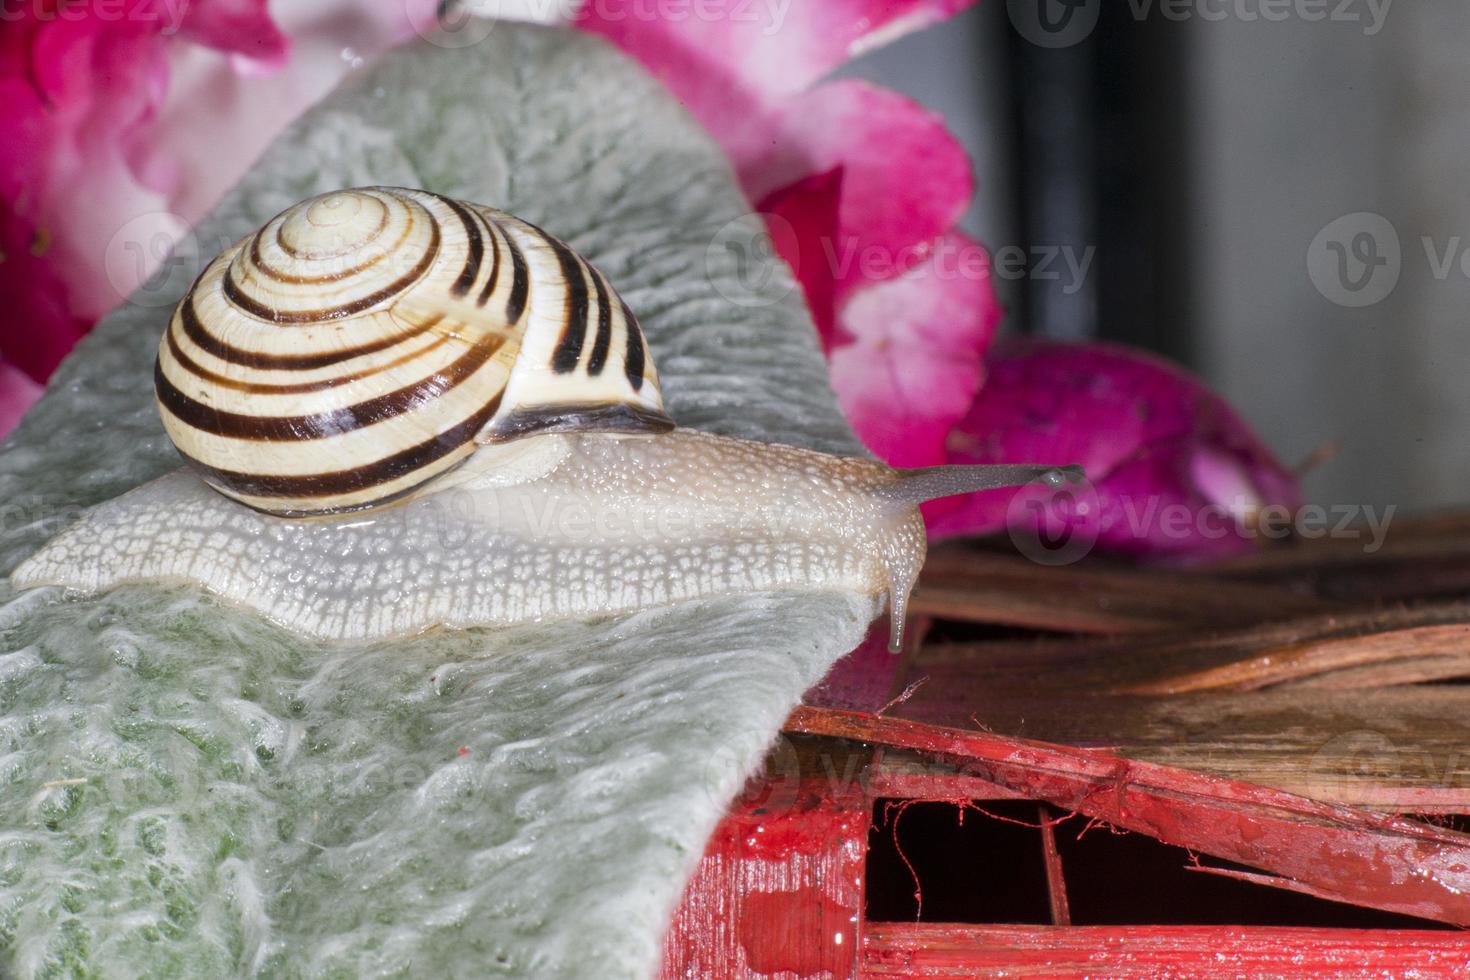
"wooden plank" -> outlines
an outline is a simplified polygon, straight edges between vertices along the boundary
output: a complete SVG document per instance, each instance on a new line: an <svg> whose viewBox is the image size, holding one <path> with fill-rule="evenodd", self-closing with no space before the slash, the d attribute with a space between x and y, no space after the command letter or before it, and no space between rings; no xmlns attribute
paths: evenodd
<svg viewBox="0 0 1470 980"><path fill-rule="evenodd" d="M1319 686L1346 688L1359 668L1379 667L1377 686L1394 680L1394 670L1401 671L1407 684L1426 673L1424 661L1439 666L1426 672L1441 677L1451 661L1470 658L1470 603L1458 602L1334 612L1237 627L1188 627L1135 636L1088 636L925 646L913 656L910 675L961 666L974 674L985 673L985 685L1032 693L1098 691L1165 694L1219 690L1253 690L1284 684L1313 682ZM1343 673L1335 682L1327 675Z"/></svg>
<svg viewBox="0 0 1470 980"><path fill-rule="evenodd" d="M864 898L864 867L871 810L864 788L865 768L873 750L832 740L797 737L782 740L769 758L765 772L753 779L709 842L673 918L666 940L661 978L715 977L744 978L849 978L856 974Z"/></svg>
<svg viewBox="0 0 1470 980"><path fill-rule="evenodd" d="M913 655L899 683L925 682L887 712L896 717L1081 747L1109 747L1128 758L1201 771L1339 803L1430 813L1470 812L1470 754L1464 725L1470 714L1470 686L1409 686L1427 679L1462 676L1470 661L1470 605L1460 602L1310 616L1248 627L1177 629L1145 636L1087 636L925 646Z"/></svg>
<svg viewBox="0 0 1470 980"><path fill-rule="evenodd" d="M1068 926L1072 923L1062 860L1056 843L1055 824L1058 818L1054 811L1045 804L1038 804L1038 823L1043 843L1043 855L1047 878L1049 907L1052 924L1056 926Z"/></svg>
<svg viewBox="0 0 1470 980"><path fill-rule="evenodd" d="M714 834L675 914L666 942L662 978L705 977L756 978L771 975L844 978L855 976L863 900L863 869L870 813L867 806L824 802L775 814L733 813Z"/></svg>
<svg viewBox="0 0 1470 980"><path fill-rule="evenodd" d="M853 712L801 707L788 720L786 729L939 755L952 766L1041 801L1146 834L1164 842L1263 870L1284 879L1288 887L1324 898L1463 926L1470 925L1470 837L1385 814L1368 814L1261 787L1112 755Z"/></svg>
<svg viewBox="0 0 1470 980"><path fill-rule="evenodd" d="M1399 601L1470 594L1470 513L1459 512L1417 517L1395 517L1388 526L1380 548L1369 551L1366 536L1356 538L1340 536L1294 540L1287 547L1270 548L1210 566L1204 573L1216 579L1301 591L1336 601Z"/></svg>
<svg viewBox="0 0 1470 980"><path fill-rule="evenodd" d="M1422 978L1460 978L1470 974L1470 938L1455 932L1338 930L1330 929L1239 927L1073 927L869 923L864 937L860 975L865 978L1025 977L1029 978L1095 976L1149 980L1165 976L1216 977L1268 976L1286 978L1336 976L1412 976Z"/></svg>
<svg viewBox="0 0 1470 980"><path fill-rule="evenodd" d="M963 621L1002 624L1059 632L1126 634L1147 632L1183 625L1232 625L1330 611L1337 606L1309 595L1295 594L1275 587L1215 580L1205 577L1098 562L1058 567L1042 566L1019 556L999 554L961 543L937 546L929 556L910 607L915 613Z"/></svg>
<svg viewBox="0 0 1470 980"><path fill-rule="evenodd" d="M1077 747L1107 748L1128 759L1188 769L1275 788L1329 802L1419 813L1470 813L1470 743L1465 734L1470 717L1470 690L1455 686L1387 689L1378 691L1267 691L1228 695L1212 694L1163 698L1072 695L1017 696L984 689L984 679L935 674L908 702L894 708L889 715L936 724L976 729Z"/></svg>

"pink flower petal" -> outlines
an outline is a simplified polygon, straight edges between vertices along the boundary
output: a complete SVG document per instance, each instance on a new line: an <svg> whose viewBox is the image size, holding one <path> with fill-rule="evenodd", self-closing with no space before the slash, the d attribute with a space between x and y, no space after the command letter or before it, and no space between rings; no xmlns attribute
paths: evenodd
<svg viewBox="0 0 1470 980"><path fill-rule="evenodd" d="M841 326L854 340L833 350L831 360L831 378L845 413L866 446L894 466L924 466L946 461L946 436L971 406L983 375L982 354L990 342L1002 311L993 293L987 255L978 244L956 233L945 236L928 259L908 274L855 293L838 314Z"/></svg>
<svg viewBox="0 0 1470 980"><path fill-rule="evenodd" d="M786 98L803 91L830 70L862 52L942 20L973 4L976 0L828 0L778 4L755 3L691 4L676 17L646 0L598 0L583 7L576 22L581 29L603 35L636 58L665 83L725 146L737 163L760 150L768 116L780 108ZM769 185L755 196L771 192L777 185Z"/></svg>
<svg viewBox="0 0 1470 980"><path fill-rule="evenodd" d="M187 6L180 32L183 37L209 48L242 56L248 73L262 73L278 69L285 64L290 52L290 43L268 14L266 0L196 0Z"/></svg>
<svg viewBox="0 0 1470 980"><path fill-rule="evenodd" d="M768 104L805 89L835 67L868 50L945 19L972 5L976 0L823 0L819 2L690 4L677 15L646 0L599 0L586 4L576 20L580 28L604 35L671 82L674 90L706 124L705 112L721 116L720 101L731 93L721 83L739 78L739 90L757 104Z"/></svg>
<svg viewBox="0 0 1470 980"><path fill-rule="evenodd" d="M827 263L839 298L866 284L893 278L923 262L933 242L955 224L966 208L974 189L967 153L937 116L906 97L856 79L830 83L795 99L774 118L757 154L738 161L742 183L755 200L809 175L843 169L837 236L823 243L820 256L802 256L805 263L815 258Z"/></svg>
<svg viewBox="0 0 1470 980"><path fill-rule="evenodd" d="M758 208L765 217L775 250L792 269L802 286L805 297L825 349L829 351L836 340L836 282L831 264L823 259L824 251L837 237L839 207L842 193L843 171L838 168L803 179L779 190L762 201Z"/></svg>
<svg viewBox="0 0 1470 980"><path fill-rule="evenodd" d="M1225 401L1181 369L1149 355L1112 346L1012 340L997 346L986 359L987 382L948 442L953 462L1025 462L1083 465L1090 484L1085 519L1100 548L1123 554L1194 559L1238 553L1258 545L1249 523L1265 505L1298 506L1301 494L1295 479ZM996 532L1017 518L1013 492L996 491L971 495L933 518L930 531L936 536Z"/></svg>
<svg viewBox="0 0 1470 980"><path fill-rule="evenodd" d="M355 0L279 0L270 5L282 30L291 39L292 49L286 65L269 77L243 76L212 50L180 43L169 50L172 79L169 96L148 138L154 154L170 158L177 172L177 183L169 198L168 209L190 224L204 215L275 137L306 108L324 96L349 73L364 69L379 53L414 34L410 15L431 15L435 0L410 0L405 4L367 5Z"/></svg>
<svg viewBox="0 0 1470 980"><path fill-rule="evenodd" d="M13 213L6 212L0 203L0 300L5 303L6 315L0 319L0 356L12 367L24 372L37 382L43 382L85 331L89 323L72 312L65 299L65 292L54 265L44 255L42 247L44 240L29 223Z"/></svg>
<svg viewBox="0 0 1470 980"><path fill-rule="evenodd" d="M43 386L31 380L25 373L0 360L0 441L13 429L27 409L39 398L43 391Z"/></svg>
<svg viewBox="0 0 1470 980"><path fill-rule="evenodd" d="M36 186L54 140L47 110L40 96L28 81L15 77L0 77L0 200L16 201Z"/></svg>

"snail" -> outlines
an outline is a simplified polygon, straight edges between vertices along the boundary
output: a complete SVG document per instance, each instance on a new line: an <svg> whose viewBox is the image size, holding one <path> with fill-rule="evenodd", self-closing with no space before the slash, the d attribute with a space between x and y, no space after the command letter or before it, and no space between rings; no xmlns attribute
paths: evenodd
<svg viewBox="0 0 1470 980"><path fill-rule="evenodd" d="M287 209L211 261L182 299L163 333L154 375L158 412L186 467L95 507L13 571L16 588L55 585L89 594L139 580L193 583L311 638L371 642L440 627L459 628L618 614L700 598L763 590L814 589L888 598L894 647L901 643L905 606L926 553L919 503L936 497L1065 477L1063 470L1026 466L958 466L898 471L876 461L680 429L665 411L657 372L637 319L605 277L558 239L504 212L416 189L371 187L325 193Z"/></svg>

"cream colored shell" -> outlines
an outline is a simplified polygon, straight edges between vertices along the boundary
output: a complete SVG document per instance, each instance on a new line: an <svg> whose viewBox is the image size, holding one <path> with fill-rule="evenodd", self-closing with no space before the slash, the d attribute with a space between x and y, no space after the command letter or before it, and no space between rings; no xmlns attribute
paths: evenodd
<svg viewBox="0 0 1470 980"><path fill-rule="evenodd" d="M560 241L506 213L408 188L369 187L323 194L286 210L210 263L181 302L163 338L154 379L164 427L187 462L215 489L256 509L283 515L334 514L400 499L466 459L477 445L544 431L665 430L673 426L663 410L658 379L637 321L604 277Z"/></svg>

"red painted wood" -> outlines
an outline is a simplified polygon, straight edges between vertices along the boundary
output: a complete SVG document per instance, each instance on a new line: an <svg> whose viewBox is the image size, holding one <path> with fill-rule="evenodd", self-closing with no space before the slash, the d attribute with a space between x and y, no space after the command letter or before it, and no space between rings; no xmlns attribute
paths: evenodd
<svg viewBox="0 0 1470 980"><path fill-rule="evenodd" d="M1064 871L1060 854L1056 843L1054 823L1058 816L1045 804L1038 804L1038 811L1040 831L1043 844L1043 854L1047 879L1049 905L1052 924L1058 926L1070 926L1071 918Z"/></svg>
<svg viewBox="0 0 1470 980"><path fill-rule="evenodd" d="M1210 977L1377 977L1462 978L1470 974L1470 937L1457 932L1332 930L1328 929L1233 927L1056 927L999 925L970 926L872 922L865 927L860 973L863 978L1025 977L1029 978L1094 976L1111 978Z"/></svg>
<svg viewBox="0 0 1470 980"><path fill-rule="evenodd" d="M864 863L871 812L866 797L859 791L833 796L828 780L804 781L795 792L774 798L749 795L718 828L688 887L665 944L662 978L758 978L778 976L786 980L808 977L850 978L856 974L863 900Z"/></svg>
<svg viewBox="0 0 1470 980"><path fill-rule="evenodd" d="M1470 837L1385 814L1368 813L1322 803L1274 790L1104 753L860 713L802 707L787 720L787 730L920 751L942 757L948 766L972 773L1033 798L1147 834L1159 840L1265 870L1291 880L1293 887L1324 898L1461 925L1470 925Z"/></svg>

